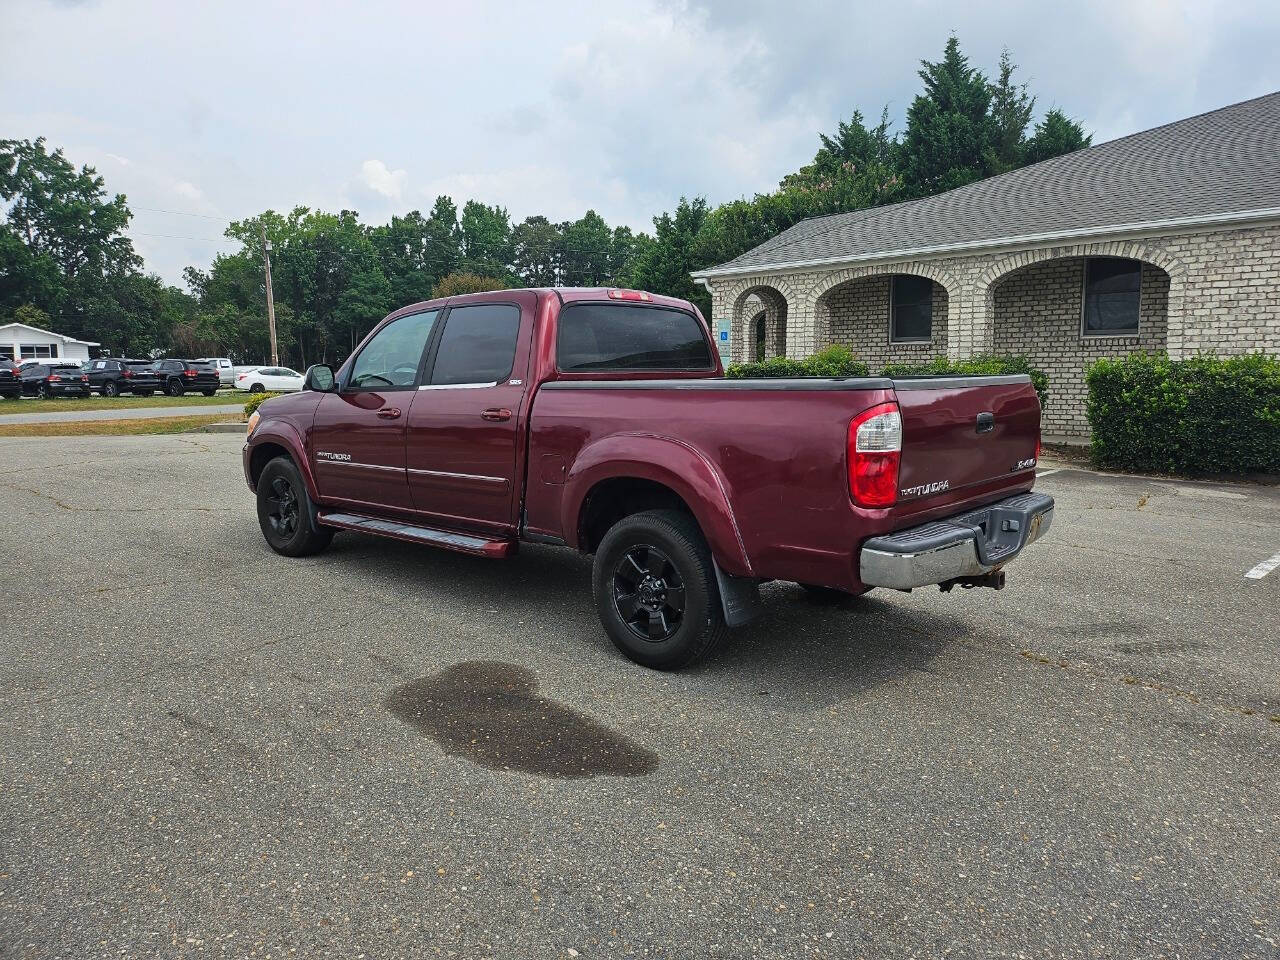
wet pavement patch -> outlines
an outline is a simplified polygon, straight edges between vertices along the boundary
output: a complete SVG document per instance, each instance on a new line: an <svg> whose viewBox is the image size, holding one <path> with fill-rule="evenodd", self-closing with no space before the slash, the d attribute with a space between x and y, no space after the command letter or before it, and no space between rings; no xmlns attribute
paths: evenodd
<svg viewBox="0 0 1280 960"><path fill-rule="evenodd" d="M508 663L479 661L456 664L437 674L411 681L392 690L383 703L395 716L433 739L448 753L493 769L523 772L558 778L586 778L604 775L638 776L650 773L658 766L657 754L583 714L537 694L537 679L525 668Z"/></svg>

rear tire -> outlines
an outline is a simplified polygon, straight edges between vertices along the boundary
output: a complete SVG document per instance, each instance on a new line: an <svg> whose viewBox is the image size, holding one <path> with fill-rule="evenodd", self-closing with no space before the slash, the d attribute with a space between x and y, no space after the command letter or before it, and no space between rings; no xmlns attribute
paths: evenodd
<svg viewBox="0 0 1280 960"><path fill-rule="evenodd" d="M727 635L710 549L693 518L679 511L653 510L626 516L608 531L596 551L593 569L593 591L600 620L617 649L634 662L658 670L679 670L711 654Z"/></svg>
<svg viewBox="0 0 1280 960"><path fill-rule="evenodd" d="M262 393L266 392L264 385L261 383L254 383L250 388L250 393Z"/></svg>
<svg viewBox="0 0 1280 960"><path fill-rule="evenodd" d="M39 394L42 399L52 399L53 395L52 389L46 384L42 384L39 389Z"/></svg>
<svg viewBox="0 0 1280 960"><path fill-rule="evenodd" d="M271 549L284 556L297 557L318 553L326 548L332 540L333 530L319 526L316 522L316 513L298 469L290 458L282 456L269 461L256 482L258 518L263 535Z"/></svg>
<svg viewBox="0 0 1280 960"><path fill-rule="evenodd" d="M185 391L184 385L178 379L170 379L166 386L166 393L172 397L179 397L184 395Z"/></svg>
<svg viewBox="0 0 1280 960"><path fill-rule="evenodd" d="M216 394L216 390L204 390L202 392L205 397L212 397Z"/></svg>

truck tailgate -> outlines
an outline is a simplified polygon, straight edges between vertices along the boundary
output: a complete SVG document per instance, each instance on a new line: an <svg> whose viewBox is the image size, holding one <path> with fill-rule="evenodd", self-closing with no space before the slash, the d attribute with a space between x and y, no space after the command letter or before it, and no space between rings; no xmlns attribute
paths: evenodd
<svg viewBox="0 0 1280 960"><path fill-rule="evenodd" d="M898 506L899 512L911 513L928 508L930 499L947 493L949 500L969 488L983 487L986 492L1003 476L1012 484L1026 481L1026 471L1034 471L1040 437L1040 409L1037 395L1027 375L894 379L894 384L903 424Z"/></svg>

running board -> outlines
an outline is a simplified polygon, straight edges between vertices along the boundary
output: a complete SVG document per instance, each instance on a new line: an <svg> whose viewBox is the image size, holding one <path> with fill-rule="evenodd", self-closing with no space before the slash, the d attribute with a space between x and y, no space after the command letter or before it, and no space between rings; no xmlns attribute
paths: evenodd
<svg viewBox="0 0 1280 960"><path fill-rule="evenodd" d="M480 536L450 532L402 522L347 513L329 512L320 512L316 520L324 526L388 537L404 541L437 547L480 557L500 559L512 553L516 547L516 541L509 539L491 539Z"/></svg>

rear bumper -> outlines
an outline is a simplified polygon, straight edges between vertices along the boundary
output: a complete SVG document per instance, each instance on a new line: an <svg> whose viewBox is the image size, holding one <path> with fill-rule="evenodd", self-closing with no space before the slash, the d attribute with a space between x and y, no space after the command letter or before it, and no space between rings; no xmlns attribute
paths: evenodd
<svg viewBox="0 0 1280 960"><path fill-rule="evenodd" d="M1046 495L1027 492L981 508L866 541L860 551L860 578L864 585L906 589L985 575L1002 568L1026 546L1043 536L1051 526L1055 501Z"/></svg>

